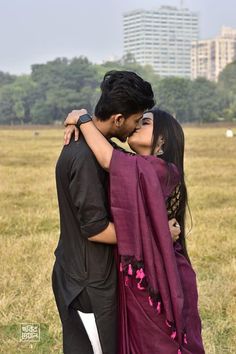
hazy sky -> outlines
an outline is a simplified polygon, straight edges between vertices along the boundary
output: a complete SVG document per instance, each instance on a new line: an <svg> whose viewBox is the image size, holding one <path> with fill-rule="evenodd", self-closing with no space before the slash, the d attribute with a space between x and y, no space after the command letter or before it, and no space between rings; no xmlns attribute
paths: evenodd
<svg viewBox="0 0 236 354"><path fill-rule="evenodd" d="M126 11L139 8L150 9L157 8L161 5L180 5L180 0L0 0L0 71L7 71L11 73L21 73L30 71L30 65L34 63L41 63L59 57L66 57L71 58L75 56L86 55L92 62L99 62L112 56L122 57L122 13ZM184 6L200 13L200 38L208 38L214 36L218 33L222 24L236 28L236 0L184 0Z"/></svg>

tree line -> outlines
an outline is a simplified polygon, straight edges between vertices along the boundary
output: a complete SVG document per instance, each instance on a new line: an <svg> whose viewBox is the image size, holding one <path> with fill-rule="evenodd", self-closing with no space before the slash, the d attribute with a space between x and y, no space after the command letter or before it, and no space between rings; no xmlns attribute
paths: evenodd
<svg viewBox="0 0 236 354"><path fill-rule="evenodd" d="M189 79L176 77L160 78L153 70L151 66L142 66L137 63L132 56L128 55L117 61L107 62L100 65L91 63L86 57L80 57L69 60L65 58L58 58L45 64L34 64L31 68L31 74L18 76L0 71L0 124L54 124L62 122L69 111L83 107L92 113L100 92L99 86L105 73L113 69L134 71L152 84L157 105L161 108L170 112L181 122L212 122L222 120L231 121L236 120L236 62L228 65L222 72L217 83L209 81L203 78L199 78L193 81Z"/></svg>

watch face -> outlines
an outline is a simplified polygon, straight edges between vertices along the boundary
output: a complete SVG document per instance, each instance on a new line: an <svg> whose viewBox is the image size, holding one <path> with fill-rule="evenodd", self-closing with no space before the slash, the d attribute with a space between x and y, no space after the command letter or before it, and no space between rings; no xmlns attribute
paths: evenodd
<svg viewBox="0 0 236 354"><path fill-rule="evenodd" d="M89 114L85 114L81 116L80 119L81 123L83 123L87 122L91 120L91 118Z"/></svg>
<svg viewBox="0 0 236 354"><path fill-rule="evenodd" d="M89 114L85 114L80 116L78 121L76 125L78 127L82 124L88 122L92 120L92 118Z"/></svg>

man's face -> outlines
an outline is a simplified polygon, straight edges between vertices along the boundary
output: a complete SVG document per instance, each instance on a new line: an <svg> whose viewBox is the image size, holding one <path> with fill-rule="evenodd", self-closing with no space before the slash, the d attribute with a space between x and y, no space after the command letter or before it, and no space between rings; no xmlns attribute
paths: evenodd
<svg viewBox="0 0 236 354"><path fill-rule="evenodd" d="M122 124L118 127L115 133L115 135L120 141L125 142L129 136L133 134L136 129L138 128L144 112L140 112L129 116L128 118L123 120Z"/></svg>

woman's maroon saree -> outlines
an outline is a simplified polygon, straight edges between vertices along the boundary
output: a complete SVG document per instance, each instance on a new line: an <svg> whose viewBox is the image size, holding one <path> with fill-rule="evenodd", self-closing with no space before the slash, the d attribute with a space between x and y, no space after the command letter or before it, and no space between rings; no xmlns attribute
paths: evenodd
<svg viewBox="0 0 236 354"><path fill-rule="evenodd" d="M175 166L153 156L144 157L129 155L114 149L110 167L110 196L111 210L114 221L118 243L119 283L119 354L204 354L201 336L201 325L197 307L197 291L195 274L191 266L183 255L181 246L177 241L174 246L169 229L166 206L166 200L179 182L179 174Z"/></svg>

